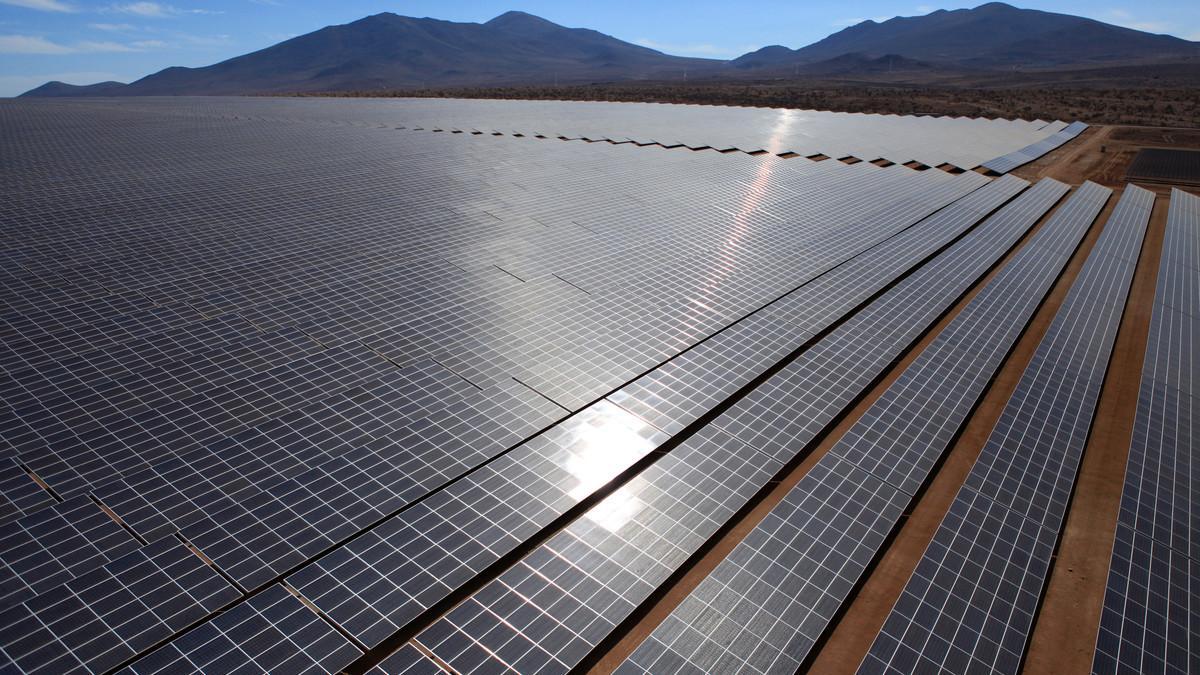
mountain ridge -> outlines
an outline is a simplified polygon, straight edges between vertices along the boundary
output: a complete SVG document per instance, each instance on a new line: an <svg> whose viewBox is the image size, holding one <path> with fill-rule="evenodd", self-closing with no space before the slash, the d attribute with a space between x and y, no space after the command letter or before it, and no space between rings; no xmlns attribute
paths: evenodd
<svg viewBox="0 0 1200 675"><path fill-rule="evenodd" d="M1014 7L1000 2L991 2L972 9L939 10L918 17L895 17L882 22L868 20L846 28L810 45L787 51L773 50L768 54L752 53L733 60L735 68L754 54L759 65L786 65L818 62L849 53L879 56L890 53L922 61L991 70L1015 66L1035 68L1075 67L1144 61L1162 61L1200 59L1200 44L1170 36L1152 34L1071 15Z"/></svg>
<svg viewBox="0 0 1200 675"><path fill-rule="evenodd" d="M972 9L940 10L918 17L897 17L881 22L866 20L797 50L775 44L727 61L674 56L585 28L568 28L525 12L511 10L483 23L461 23L382 12L345 24L330 26L228 60L198 68L169 67L128 84L108 82L82 86L50 81L21 96L208 95L306 93L535 84L571 84L681 78L709 79L763 77L788 74L824 77L888 73L995 71L1015 68L1046 69L1151 63L1200 63L1200 43L1123 28L1075 16L1017 8L1001 3L988 3Z"/></svg>

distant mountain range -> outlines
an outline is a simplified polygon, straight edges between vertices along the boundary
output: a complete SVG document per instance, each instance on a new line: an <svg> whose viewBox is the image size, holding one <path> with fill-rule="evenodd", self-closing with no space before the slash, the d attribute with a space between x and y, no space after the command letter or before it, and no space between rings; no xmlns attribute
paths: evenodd
<svg viewBox="0 0 1200 675"><path fill-rule="evenodd" d="M896 17L880 23L869 20L847 28L813 44L795 50L779 46L766 47L733 60L730 65L744 69L815 63L853 53L876 57L891 54L926 62L979 70L991 70L1017 67L1032 69L1195 61L1200 65L1200 44L1165 35L1156 35L1075 16L1018 8L1002 3L989 3L972 9L938 10L920 17Z"/></svg>
<svg viewBox="0 0 1200 675"><path fill-rule="evenodd" d="M483 24L460 23L382 13L343 25L326 27L258 51L202 68L171 67L128 84L110 82L81 86L51 81L22 96L215 95L270 93L392 90L528 84L566 84L644 80L678 80L686 76L696 79L768 77L783 73L817 79L896 72L915 73L1090 68L1127 65L1200 63L1200 43L1123 28L1079 17L1018 8L991 2L973 9L939 10L924 16L862 22L798 50L776 45L727 61L672 56L588 29L567 28L523 12L508 12Z"/></svg>

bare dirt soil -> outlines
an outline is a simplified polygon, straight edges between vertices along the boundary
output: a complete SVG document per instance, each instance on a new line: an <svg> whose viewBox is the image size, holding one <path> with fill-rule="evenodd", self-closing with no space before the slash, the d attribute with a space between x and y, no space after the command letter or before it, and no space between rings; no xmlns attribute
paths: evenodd
<svg viewBox="0 0 1200 675"><path fill-rule="evenodd" d="M1126 183L1126 171L1138 151L1145 147L1165 147L1185 149L1200 149L1200 130L1174 127L1116 126L1092 126L1073 141L1014 171L1015 175L1032 180L1047 176L1076 186L1087 180L1111 187L1120 187ZM1169 191L1169 185L1144 183L1139 181L1139 185L1163 194Z"/></svg>

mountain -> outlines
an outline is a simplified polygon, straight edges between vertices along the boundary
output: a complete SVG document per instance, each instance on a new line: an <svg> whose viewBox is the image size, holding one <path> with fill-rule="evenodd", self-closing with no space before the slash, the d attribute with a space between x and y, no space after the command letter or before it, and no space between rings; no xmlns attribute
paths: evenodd
<svg viewBox="0 0 1200 675"><path fill-rule="evenodd" d="M940 66L894 54L886 54L878 57L858 52L854 52L815 62L803 62L793 58L780 58L785 55L777 50L785 50L789 54L795 53L786 47L774 46L748 54L731 63L737 68L744 70L775 67L780 69L782 64L787 64L792 74L818 78L823 77L866 75L871 74L928 72L936 70L948 72L952 69L944 65Z"/></svg>
<svg viewBox="0 0 1200 675"><path fill-rule="evenodd" d="M453 22L383 13L309 33L252 53L202 68L171 67L126 85L109 82L80 87L52 81L22 95L26 96L199 95L388 90L490 86L596 83L635 80L679 80L686 72L691 79L758 78L785 76L851 80L860 75L872 80L931 81L965 73L1040 72L1134 66L1200 66L1200 43L1118 27L1078 17L990 3L972 9L940 10L918 17L898 17L883 22L865 21L798 50L772 45L729 61L672 56L588 29L564 27L527 13L510 11L482 24Z"/></svg>
<svg viewBox="0 0 1200 675"><path fill-rule="evenodd" d="M1069 15L1018 8L995 1L972 9L938 10L924 16L892 18L881 23L870 20L851 26L811 45L793 50L773 45L735 59L731 65L742 70L788 66L823 61L854 53L872 57L893 54L924 62L985 70L1017 67L1033 69L1195 61L1200 65L1200 44L1165 35L1156 35Z"/></svg>
<svg viewBox="0 0 1200 675"><path fill-rule="evenodd" d="M134 95L203 95L393 89L429 86L460 86L495 84L612 81L658 77L688 69L714 68L722 62L671 56L590 30L567 28L524 12L508 12L482 24L453 22L380 13L348 24L327 27L254 52L202 68L171 67L119 88L106 87L103 91L77 90L75 94ZM24 95L52 95L61 88L44 85Z"/></svg>
<svg viewBox="0 0 1200 675"><path fill-rule="evenodd" d="M876 57L856 52L838 56L827 60L806 64L800 67L801 74L816 75L849 75L878 74L892 72L922 72L936 70L938 66L922 61L891 53Z"/></svg>
<svg viewBox="0 0 1200 675"><path fill-rule="evenodd" d="M22 95L22 96L51 97L72 97L96 95L102 96L118 93L125 88L126 84L115 81L110 81L87 85L74 85L58 81L50 81Z"/></svg>

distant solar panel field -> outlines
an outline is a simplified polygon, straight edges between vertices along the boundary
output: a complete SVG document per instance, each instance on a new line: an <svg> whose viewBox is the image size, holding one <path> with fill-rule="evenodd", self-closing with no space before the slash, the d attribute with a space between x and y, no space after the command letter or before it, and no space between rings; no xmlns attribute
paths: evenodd
<svg viewBox="0 0 1200 675"><path fill-rule="evenodd" d="M169 98L0 101L0 332L0 671L30 673L491 673L794 673L812 668L850 608L872 603L878 623L847 672L1018 672L1025 661L1104 394L1140 279L1158 278L1140 387L1120 509L1107 536L1111 576L1096 586L1095 671L1189 671L1196 664L1192 463L1200 213L1197 196L1003 175L1073 140L1084 124L642 104L433 100ZM993 423L886 600L859 594L927 494L989 396L1011 381Z"/></svg>
<svg viewBox="0 0 1200 675"><path fill-rule="evenodd" d="M1145 148L1140 150L1127 170L1126 177L1131 180L1141 180L1181 184L1200 185L1200 151L1156 148Z"/></svg>

